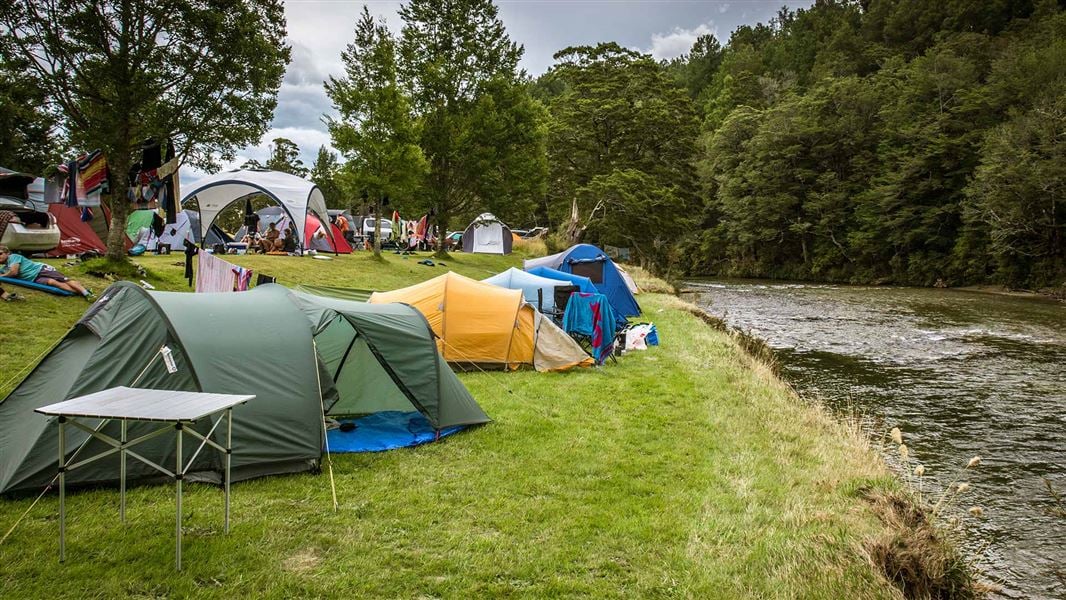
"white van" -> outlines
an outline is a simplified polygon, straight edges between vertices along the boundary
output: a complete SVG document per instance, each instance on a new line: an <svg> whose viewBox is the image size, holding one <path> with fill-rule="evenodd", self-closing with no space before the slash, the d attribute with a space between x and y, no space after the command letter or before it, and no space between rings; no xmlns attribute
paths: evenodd
<svg viewBox="0 0 1066 600"><path fill-rule="evenodd" d="M364 217L362 220L362 227L360 233L368 238L374 234L375 230L374 217ZM381 217L380 222L381 237L383 241L391 239L392 235L392 222Z"/></svg>

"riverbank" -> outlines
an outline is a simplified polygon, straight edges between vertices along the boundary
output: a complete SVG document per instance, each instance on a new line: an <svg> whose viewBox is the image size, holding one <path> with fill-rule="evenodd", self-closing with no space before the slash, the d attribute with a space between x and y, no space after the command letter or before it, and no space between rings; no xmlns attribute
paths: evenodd
<svg viewBox="0 0 1066 600"><path fill-rule="evenodd" d="M187 494L185 572L172 572L173 507L170 487L144 486L130 492L127 530L117 527L114 490L83 491L70 497L66 566L56 565L55 498L43 499L0 549L0 597L81 597L89 589L103 596L291 597L324 596L373 597L538 596L823 597L898 598L902 594L875 569L872 553L899 533L867 498L894 495L899 485L862 438L819 408L804 404L768 368L745 354L729 335L705 326L678 297L657 293L638 296L646 315L660 329L661 347L625 355L617 365L562 374L526 372L461 374L461 379L495 422L413 450L332 457L341 509L334 514L325 475L297 475L244 482L234 487L232 533L222 535L219 490L192 484ZM390 254L382 264L357 254L328 261L274 257L241 257L239 263L278 278L280 282L386 289L427 279L450 269L481 279L520 262L517 257L456 256L443 267L426 267ZM86 309L85 302L33 294L28 302L0 307L0 363L7 378L45 351ZM141 258L159 289L185 289L176 257ZM0 500L0 529L5 531L30 505L31 499Z"/></svg>
<svg viewBox="0 0 1066 600"><path fill-rule="evenodd" d="M978 566L983 576L1003 588L1004 597L1055 598L1066 594L1066 532L1063 528L1061 490L1066 489L1066 371L1066 305L1040 297L981 293L952 289L817 285L757 280L693 280L684 284L694 292L686 297L733 329L754 334L770 347L783 376L804 396L816 398L838 414L859 416L877 439L894 426L903 432L910 458L901 461L895 444L888 444L890 460L917 489L924 489L927 504L937 504L941 491L959 482L968 484L940 521L959 521L961 551ZM963 468L976 456L984 457L978 468ZM919 464L922 476L913 474Z"/></svg>

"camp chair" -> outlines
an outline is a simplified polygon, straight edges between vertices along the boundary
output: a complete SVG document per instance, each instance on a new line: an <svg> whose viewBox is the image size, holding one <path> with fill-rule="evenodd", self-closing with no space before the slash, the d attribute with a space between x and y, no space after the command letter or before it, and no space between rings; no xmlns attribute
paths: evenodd
<svg viewBox="0 0 1066 600"><path fill-rule="evenodd" d="M565 310L572 293L579 291L579 287L575 285L564 285L554 287L554 295L555 309L547 313L556 324L561 324Z"/></svg>

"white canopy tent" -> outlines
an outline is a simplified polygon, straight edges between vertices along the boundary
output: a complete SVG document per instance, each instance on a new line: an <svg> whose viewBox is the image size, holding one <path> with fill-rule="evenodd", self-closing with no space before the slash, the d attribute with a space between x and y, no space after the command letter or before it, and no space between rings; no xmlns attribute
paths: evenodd
<svg viewBox="0 0 1066 600"><path fill-rule="evenodd" d="M291 218L297 229L297 246L302 248L305 239L306 215L309 212L315 215L321 223L329 223L327 208L322 192L314 183L287 173L265 170L240 169L216 174L197 181L188 187L182 199L183 206L196 197L199 208L199 239L203 240L220 212L231 204L251 194L260 193L274 200ZM332 232L326 229L332 241Z"/></svg>

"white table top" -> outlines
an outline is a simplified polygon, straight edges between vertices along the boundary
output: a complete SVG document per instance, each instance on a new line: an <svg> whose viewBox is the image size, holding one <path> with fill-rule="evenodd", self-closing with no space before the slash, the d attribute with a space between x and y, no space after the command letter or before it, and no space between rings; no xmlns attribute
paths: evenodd
<svg viewBox="0 0 1066 600"><path fill-rule="evenodd" d="M39 408L34 411L46 415L94 418L106 418L165 422L193 421L254 399L255 395L235 395L116 387Z"/></svg>

